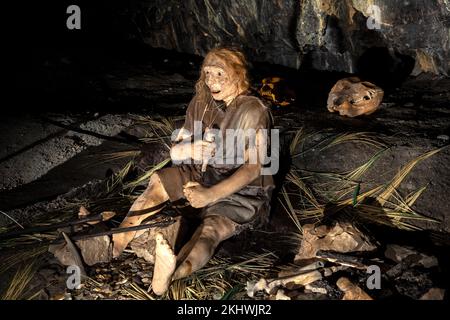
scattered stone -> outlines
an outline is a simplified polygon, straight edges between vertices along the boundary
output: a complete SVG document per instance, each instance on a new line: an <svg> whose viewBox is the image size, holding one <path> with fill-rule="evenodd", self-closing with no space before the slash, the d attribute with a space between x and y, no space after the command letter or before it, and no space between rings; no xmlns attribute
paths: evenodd
<svg viewBox="0 0 450 320"><path fill-rule="evenodd" d="M402 272L400 276L397 277L393 280L395 284L395 288L399 294L409 297L416 300L421 298L431 288L433 288L432 274L423 269L422 270L414 269L409 269Z"/></svg>
<svg viewBox="0 0 450 320"><path fill-rule="evenodd" d="M404 269L404 264L400 263L397 264L386 272L386 275L390 278L395 278L399 276L405 268Z"/></svg>
<svg viewBox="0 0 450 320"><path fill-rule="evenodd" d="M432 288L419 299L421 300L444 300L445 292L445 290L444 289L436 288Z"/></svg>
<svg viewBox="0 0 450 320"><path fill-rule="evenodd" d="M151 284L152 280L152 278L148 277L143 277L145 278L141 278L142 283L149 285Z"/></svg>
<svg viewBox="0 0 450 320"><path fill-rule="evenodd" d="M78 218L80 219L85 218L91 214L84 206L80 206L78 214Z"/></svg>
<svg viewBox="0 0 450 320"><path fill-rule="evenodd" d="M92 266L98 263L109 262L112 256L112 244L109 236L105 235L105 236L94 237L76 241L77 246L79 247L84 261L87 265Z"/></svg>
<svg viewBox="0 0 450 320"><path fill-rule="evenodd" d="M336 283L340 290L344 291L344 296L341 300L373 300L367 293L358 286L350 281L348 278L342 277L341 276Z"/></svg>
<svg viewBox="0 0 450 320"><path fill-rule="evenodd" d="M402 261L405 258L411 255L416 254L418 253L415 251L410 247L401 246L393 244L389 244L391 245L388 245L385 252L385 256L389 259L393 261L398 263Z"/></svg>
<svg viewBox="0 0 450 320"><path fill-rule="evenodd" d="M303 225L303 239L299 251L294 260L299 260L313 258L319 250L332 251L343 253L365 251L371 251L377 248L372 244L368 237L351 224L346 222L338 222L333 226L322 225L318 226L311 224Z"/></svg>
<svg viewBox="0 0 450 320"><path fill-rule="evenodd" d="M275 299L278 300L291 300L291 298L284 293L286 292L282 289L279 289L276 294Z"/></svg>
<svg viewBox="0 0 450 320"><path fill-rule="evenodd" d="M64 292L60 292L62 293L55 294L54 296L50 297L50 300L67 300L65 299L66 297L66 293Z"/></svg>
<svg viewBox="0 0 450 320"><path fill-rule="evenodd" d="M86 272L84 268L83 261L78 251L78 249L69 238L66 233L62 232L62 234L66 242L65 244L50 245L48 251L54 255L58 259L61 264L66 266L75 265L79 267L82 275L86 275Z"/></svg>
<svg viewBox="0 0 450 320"><path fill-rule="evenodd" d="M251 298L253 298L255 294L256 293L264 290L268 287L267 284L267 280L263 278L260 279L260 280L256 282L252 282L248 281L246 285L246 287L247 295Z"/></svg>
<svg viewBox="0 0 450 320"><path fill-rule="evenodd" d="M438 260L436 257L423 254L416 251L412 247L401 246L393 244L389 244L385 252L385 256L389 259L393 261L398 263L403 262L407 266L411 267L418 266L422 266L426 268L430 268L438 266Z"/></svg>

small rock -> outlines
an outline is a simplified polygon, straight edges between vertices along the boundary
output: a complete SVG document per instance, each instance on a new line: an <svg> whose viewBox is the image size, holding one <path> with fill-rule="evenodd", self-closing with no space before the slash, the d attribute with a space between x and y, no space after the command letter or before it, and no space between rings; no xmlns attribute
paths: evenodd
<svg viewBox="0 0 450 320"><path fill-rule="evenodd" d="M386 275L391 278L395 278L399 276L403 270L403 264L401 263L399 263L397 264L386 272Z"/></svg>
<svg viewBox="0 0 450 320"><path fill-rule="evenodd" d="M68 248L65 243L62 244L50 245L48 249L50 253L54 254L55 258L64 266L77 265L76 259Z"/></svg>
<svg viewBox="0 0 450 320"><path fill-rule="evenodd" d="M342 277L340 278L339 278L336 284L339 288L341 290L344 292L344 296L341 300L373 300L367 293L358 286L351 282L348 278Z"/></svg>
<svg viewBox="0 0 450 320"><path fill-rule="evenodd" d="M445 290L444 289L436 288L432 288L419 299L421 300L444 300L445 292Z"/></svg>
<svg viewBox="0 0 450 320"><path fill-rule="evenodd" d="M136 276L133 276L132 279L133 282L139 285L139 284L143 284L143 283L140 277Z"/></svg>
<svg viewBox="0 0 450 320"><path fill-rule="evenodd" d="M50 300L66 300L65 297L66 299L66 294L65 292L61 292L61 293L56 294L51 297Z"/></svg>
<svg viewBox="0 0 450 320"><path fill-rule="evenodd" d="M141 278L142 283L147 284L151 284L152 280L152 279L148 277L143 277L145 278Z"/></svg>
<svg viewBox="0 0 450 320"><path fill-rule="evenodd" d="M433 256L429 256L422 254L421 253L421 258L417 263L421 265L426 268L430 268L438 266L438 260L437 258Z"/></svg>
<svg viewBox="0 0 450 320"><path fill-rule="evenodd" d="M428 271L424 270L410 269L405 271L399 276L395 280L395 290L402 295L407 296L413 299L420 299L429 289L433 287L432 274Z"/></svg>
<svg viewBox="0 0 450 320"><path fill-rule="evenodd" d="M86 264L90 266L94 265L98 263L109 262L112 256L112 244L109 236L106 235L104 236L95 237L77 241L76 244L80 249L83 259Z"/></svg>
<svg viewBox="0 0 450 320"><path fill-rule="evenodd" d="M437 139L440 140L446 141L450 140L450 137L447 135L441 135L437 136Z"/></svg>
<svg viewBox="0 0 450 320"><path fill-rule="evenodd" d="M284 290L280 289L279 289L276 294L275 299L278 300L291 300L291 298L285 294Z"/></svg>
<svg viewBox="0 0 450 320"><path fill-rule="evenodd" d="M385 256L389 259L393 261L398 263L402 261L405 258L411 255L416 254L418 253L411 248L392 244L389 245L388 244L385 252Z"/></svg>
<svg viewBox="0 0 450 320"><path fill-rule="evenodd" d="M252 282L248 281L246 287L247 295L251 298L255 297L254 296L254 294L267 288L267 283L266 279L262 278L260 280L256 282Z"/></svg>
<svg viewBox="0 0 450 320"><path fill-rule="evenodd" d="M120 285L119 286L124 284L128 282L128 278L125 278L121 280L117 282L116 281L116 285Z"/></svg>
<svg viewBox="0 0 450 320"><path fill-rule="evenodd" d="M66 293L64 296L64 299L62 300L73 300L72 295L70 293Z"/></svg>
<svg viewBox="0 0 450 320"><path fill-rule="evenodd" d="M398 263L403 262L408 266L414 267L415 266L422 266L426 268L430 268L438 266L438 260L436 257L423 254L416 251L412 247L401 246L393 244L389 244L385 252L385 256L391 260Z"/></svg>

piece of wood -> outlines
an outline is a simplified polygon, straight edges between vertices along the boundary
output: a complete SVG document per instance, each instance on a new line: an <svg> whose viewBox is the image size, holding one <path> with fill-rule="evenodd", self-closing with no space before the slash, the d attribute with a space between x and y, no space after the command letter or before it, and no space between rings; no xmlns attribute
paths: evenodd
<svg viewBox="0 0 450 320"><path fill-rule="evenodd" d="M69 250L72 255L72 256L74 259L74 261L79 268L82 276L86 276L87 275L85 270L84 268L84 264L80 254L79 253L77 248L66 233L62 232L62 234L65 240L67 245L67 249Z"/></svg>

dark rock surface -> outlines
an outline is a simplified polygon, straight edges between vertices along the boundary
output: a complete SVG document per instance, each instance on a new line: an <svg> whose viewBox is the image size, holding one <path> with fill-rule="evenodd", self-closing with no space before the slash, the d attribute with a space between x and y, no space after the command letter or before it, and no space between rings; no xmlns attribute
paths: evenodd
<svg viewBox="0 0 450 320"><path fill-rule="evenodd" d="M117 18L117 26L124 35L138 39L154 47L160 47L203 56L208 50L217 45L237 45L245 48L253 60L270 62L295 68L306 66L321 70L353 72L360 71L371 71L379 75L386 72L400 77L414 70L415 74L425 71L437 74L449 74L450 34L450 3L442 0L417 0L407 1L385 0L371 2L356 0L304 0L300 1L286 0L244 0L240 1L202 0L170 1L161 0L144 2L134 0L111 10ZM375 10L370 4L376 5Z"/></svg>

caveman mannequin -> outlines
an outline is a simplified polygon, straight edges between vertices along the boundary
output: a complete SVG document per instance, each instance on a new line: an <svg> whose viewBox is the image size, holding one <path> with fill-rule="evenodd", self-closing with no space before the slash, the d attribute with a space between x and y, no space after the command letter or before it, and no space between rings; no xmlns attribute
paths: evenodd
<svg viewBox="0 0 450 320"><path fill-rule="evenodd" d="M250 150L245 149L244 163L228 165L206 165L206 172L202 172L201 165L185 164L164 169L153 174L146 190L134 203L120 227L139 225L144 219L158 212L158 210L137 216L132 213L150 208L169 200L173 201L184 198L195 208L202 208L202 222L190 240L176 256L170 246L160 233L156 237L155 264L152 286L153 291L158 295L165 294L171 281L188 276L203 267L210 259L219 244L247 227L252 227L264 221L267 217L273 183L271 175L261 175L262 165L259 156L254 164L247 161ZM267 147L267 139L261 132L270 126L269 112L258 98L247 95L249 86L245 57L237 50L221 48L211 50L205 58L201 71L201 75L196 85L196 94L189 105L183 129L193 132L193 121L202 121L203 129L215 126L221 129L255 129L257 133L253 148L259 150ZM181 133L171 149L171 160L191 159L200 161L215 154L216 144L203 140L193 142ZM136 231L113 235L114 248L113 256L118 257L128 244L136 236ZM218 106L221 101L227 106L223 109Z"/></svg>

